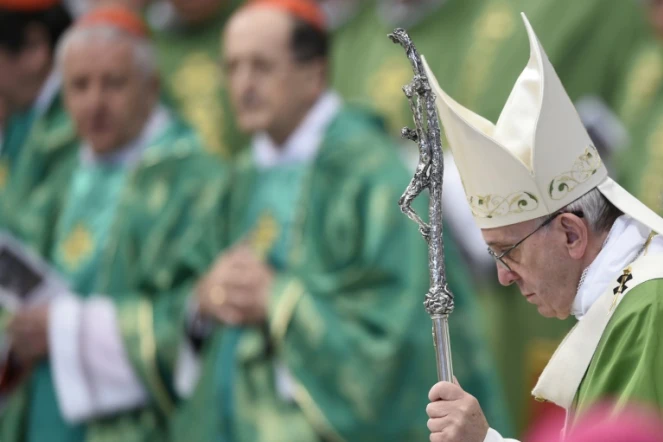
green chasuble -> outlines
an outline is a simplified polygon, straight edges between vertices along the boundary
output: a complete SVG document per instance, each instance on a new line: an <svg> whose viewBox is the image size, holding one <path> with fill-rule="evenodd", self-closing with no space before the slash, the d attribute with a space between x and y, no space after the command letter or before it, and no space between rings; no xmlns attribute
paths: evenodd
<svg viewBox="0 0 663 442"><path fill-rule="evenodd" d="M3 131L2 148L0 151L0 162L4 177L0 178L3 182L8 178L7 171L13 169L21 149L26 140L29 135L34 118L35 113L33 109L28 109L27 111L15 113L8 118Z"/></svg>
<svg viewBox="0 0 663 442"><path fill-rule="evenodd" d="M89 421L78 427L69 426L61 417L48 364L42 364L12 397L7 410L0 419L0 439L4 442L64 441L161 441L166 438L165 429L175 407L172 379L183 322L184 307L192 286L208 266L207 233L202 229L225 187L226 173L216 160L205 153L197 136L186 126L173 119L148 144L134 165L84 163L77 158L71 165L63 165L48 183L39 188L20 220L32 247L51 259L54 266L69 279L72 291L83 297L101 293L114 301L126 350L133 367L149 394L149 403L145 407Z"/></svg>
<svg viewBox="0 0 663 442"><path fill-rule="evenodd" d="M108 244L110 231L128 171L128 165L116 164L92 163L94 164L79 164L73 172L70 185L60 217L55 227L54 248L51 258L54 266L68 281L72 292L86 296L95 289L96 274L99 270L101 257ZM84 426L73 426L66 424L58 410L57 400L49 362L43 362L36 370L31 380L29 403L28 427L26 442L36 442L47 440L54 442L72 442L84 440ZM98 246L73 245L73 241L79 241L87 235L89 243Z"/></svg>
<svg viewBox="0 0 663 442"><path fill-rule="evenodd" d="M577 394L575 407L578 413L582 413L598 401L608 399L615 400L617 407L633 402L640 403L653 407L663 414L663 385L660 378L663 373L663 355L661 344L663 337L661 326L663 319L663 279L654 279L634 287L621 301L603 334Z"/></svg>
<svg viewBox="0 0 663 442"><path fill-rule="evenodd" d="M445 0L438 9L407 29L420 53L425 56L445 92L463 105L495 123L518 76L525 67L530 52L526 30L518 13L525 12L572 100L576 101L587 96L596 96L612 107L618 101L617 90L627 72L632 49L642 40L646 30L637 2L617 0ZM354 19L338 30L334 38L332 63L334 86L347 100L377 109L387 117L390 132L398 136L401 127L412 124L412 114L401 87L411 80L413 73L401 47L392 43L386 36L395 26L384 23L370 3ZM532 417L532 410L537 410L529 394L538 376L560 341L572 325L572 321L542 320L536 309L523 299L516 287L500 288L492 273L482 290L481 302L488 314L487 320L491 341L508 395L508 402L520 430Z"/></svg>
<svg viewBox="0 0 663 442"><path fill-rule="evenodd" d="M169 28L154 30L154 36L159 62L159 69L162 74L168 101L201 135L206 148L212 153L226 159L231 157L242 147L246 145L246 138L242 136L236 127L223 77L223 71L220 66L221 35L225 22L234 9L237 0L225 2L234 6L225 8L219 16L210 19L207 23L190 27L175 25Z"/></svg>
<svg viewBox="0 0 663 442"><path fill-rule="evenodd" d="M75 156L77 142L73 125L64 107L59 94L42 114L38 115L33 111L11 117L5 129L2 150L0 150L0 227L9 229L15 234L20 236L20 225L16 225L15 220L25 205L25 201L40 184L47 182L52 173L63 163L71 163Z"/></svg>
<svg viewBox="0 0 663 442"><path fill-rule="evenodd" d="M410 180L393 143L384 133L375 117L359 110L344 107L328 126L315 159L308 163L297 163L266 170L256 166L250 151L238 158L229 204L231 242L247 241L276 271L266 327L222 328L208 347L205 369L197 390L174 424L174 440L243 442L344 440L351 441L378 440L410 441L427 440L425 409L428 389L437 380L430 321L421 303L429 285L427 247L414 224L401 213L396 203ZM472 291L453 243L447 242L447 271L456 299L456 311L450 322L454 345L454 362L460 383L483 400L489 414L499 422L502 402L480 334L482 320L476 316ZM419 213L426 214L424 201L418 201Z"/></svg>

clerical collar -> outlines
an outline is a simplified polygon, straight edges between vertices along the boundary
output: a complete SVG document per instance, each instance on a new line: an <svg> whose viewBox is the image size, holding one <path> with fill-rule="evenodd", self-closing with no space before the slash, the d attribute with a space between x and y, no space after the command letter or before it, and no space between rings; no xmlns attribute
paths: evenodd
<svg viewBox="0 0 663 442"><path fill-rule="evenodd" d="M583 317L598 298L613 284L617 285L617 278L621 275L623 270L640 256L651 232L647 226L627 215L622 215L616 220L611 229L601 251L590 265L583 273L572 307L571 313L579 320ZM663 254L663 237L656 235L647 248L647 254Z"/></svg>
<svg viewBox="0 0 663 442"><path fill-rule="evenodd" d="M83 164L90 165L104 163L102 164L122 165L131 166L137 163L144 151L171 121L171 114L162 106L158 106L153 110L151 114L139 135L133 140L120 148L105 154L99 154L94 151L88 143L83 143L81 147L81 160Z"/></svg>
<svg viewBox="0 0 663 442"><path fill-rule="evenodd" d="M342 102L339 96L334 92L328 91L319 98L296 129L288 138L282 146L277 146L266 133L262 133L255 135L252 141L253 156L258 168L264 169L286 164L309 162L314 158L323 140L326 129L335 117L341 108Z"/></svg>

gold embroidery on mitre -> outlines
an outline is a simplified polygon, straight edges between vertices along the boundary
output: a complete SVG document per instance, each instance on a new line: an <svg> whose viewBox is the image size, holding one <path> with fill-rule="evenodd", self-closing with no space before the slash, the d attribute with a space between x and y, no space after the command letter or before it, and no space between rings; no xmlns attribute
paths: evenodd
<svg viewBox="0 0 663 442"><path fill-rule="evenodd" d="M587 181L600 169L602 162L595 146L589 145L573 164L572 169L559 175L552 180L549 186L549 195L554 200L559 200L565 197L568 193L572 191L579 185Z"/></svg>
<svg viewBox="0 0 663 442"><path fill-rule="evenodd" d="M0 160L0 190L3 190L6 186L9 179L9 166L7 161L6 160L2 160L1 162Z"/></svg>
<svg viewBox="0 0 663 442"><path fill-rule="evenodd" d="M69 234L65 240L60 245L64 263L69 269L76 269L91 255L94 249L94 240L90 231L83 225L79 223Z"/></svg>
<svg viewBox="0 0 663 442"><path fill-rule="evenodd" d="M253 231L249 235L249 245L258 256L264 259L276 242L280 233L280 229L274 216L270 212L266 212L260 216Z"/></svg>
<svg viewBox="0 0 663 442"><path fill-rule="evenodd" d="M521 213L534 210L538 207L538 198L530 192L521 191L509 195L505 197L498 195L485 195L469 196L468 201L474 216L482 218L492 218L496 216L502 216Z"/></svg>

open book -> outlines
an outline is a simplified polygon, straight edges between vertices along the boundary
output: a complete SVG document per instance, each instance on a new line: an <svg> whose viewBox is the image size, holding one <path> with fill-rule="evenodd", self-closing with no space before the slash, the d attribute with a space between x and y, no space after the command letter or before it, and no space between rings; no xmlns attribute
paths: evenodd
<svg viewBox="0 0 663 442"><path fill-rule="evenodd" d="M43 260L38 256L30 251L19 241L6 232L0 232L0 309L13 313L23 306L46 301L52 297L67 291L67 286L63 279Z"/></svg>
<svg viewBox="0 0 663 442"><path fill-rule="evenodd" d="M6 317L11 316L25 306L32 305L47 301L58 295L68 292L67 285L54 269L37 255L33 253L18 240L6 232L0 230L0 314ZM11 345L4 330L0 332L0 397L11 388L17 375L9 360L9 352Z"/></svg>

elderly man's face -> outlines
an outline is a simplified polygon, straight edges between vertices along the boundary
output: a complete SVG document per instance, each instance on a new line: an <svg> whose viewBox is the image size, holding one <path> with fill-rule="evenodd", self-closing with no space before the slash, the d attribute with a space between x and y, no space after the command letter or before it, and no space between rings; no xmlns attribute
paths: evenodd
<svg viewBox="0 0 663 442"><path fill-rule="evenodd" d="M510 252L503 259L512 270L508 270L498 263L497 268L499 282L506 286L516 284L527 301L537 306L539 313L546 317L566 318L570 313L584 265L582 259L586 245L582 246L582 253L579 257L577 249L569 249L569 241L579 241L562 226L572 214L564 214L554 219L550 225L539 230ZM489 229L481 229L484 239L490 248L498 255L531 233L539 226L540 222L533 220L504 227ZM579 244L570 244L576 248Z"/></svg>
<svg viewBox="0 0 663 442"><path fill-rule="evenodd" d="M133 44L129 40L115 41L93 41L79 42L69 47L63 62L64 86L67 107L75 123L80 137L91 145L94 150L100 153L110 152L133 140L141 131L157 99L158 87L155 79L148 76L136 65Z"/></svg>
<svg viewBox="0 0 663 442"><path fill-rule="evenodd" d="M271 135L276 142L280 142L293 130L324 88L324 70L320 61L302 63L295 60L291 45L293 21L286 13L275 9L263 8L255 8L238 12L229 23L224 36L224 65L237 121L243 131L251 133L264 130Z"/></svg>

